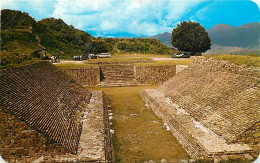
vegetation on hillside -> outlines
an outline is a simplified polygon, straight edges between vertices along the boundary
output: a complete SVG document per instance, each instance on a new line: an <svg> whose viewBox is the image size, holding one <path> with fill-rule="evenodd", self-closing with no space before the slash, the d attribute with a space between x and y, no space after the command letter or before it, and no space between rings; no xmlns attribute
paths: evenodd
<svg viewBox="0 0 260 163"><path fill-rule="evenodd" d="M20 57L31 59L31 54L36 51L46 48L50 55L54 55L59 56L64 59L72 59L74 55L79 55L83 53L93 53L95 54L103 52L118 53L143 53L143 52L155 54L172 54L174 50L165 46L155 39L142 39L136 38L128 39L124 39L93 37L88 33L74 28L73 26L66 24L63 20L59 19L49 18L43 19L37 22L26 12L17 11L5 9L6 10L1 10L1 49L0 53L6 56L1 57L1 65L4 66L4 64L16 63L16 59L20 62ZM15 60L13 56L18 56Z"/></svg>
<svg viewBox="0 0 260 163"><path fill-rule="evenodd" d="M37 50L41 48L38 44L38 42L35 36L32 32L32 29L36 22L33 18L28 15L28 13L18 11L6 10L1 10L1 44L0 55L1 57L0 68L6 68L16 66L22 64L23 62L28 63L28 60L32 61L30 62L35 62L30 55L32 53Z"/></svg>
<svg viewBox="0 0 260 163"><path fill-rule="evenodd" d="M135 38L123 39L117 38L119 39L113 38L106 38L104 39L107 44L109 48L109 52L116 53L141 53L160 54L171 54L175 52L175 50L164 45L159 41L155 39L149 38L151 39Z"/></svg>
<svg viewBox="0 0 260 163"><path fill-rule="evenodd" d="M72 56L81 54L81 53L90 51L91 49L91 45L92 43L90 34L87 33L76 29L72 26L70 26L65 23L60 19L48 18L42 20L38 22L33 30L34 33L38 35L41 41L41 43L50 53L54 55L59 55L63 57L61 58L72 58Z"/></svg>
<svg viewBox="0 0 260 163"><path fill-rule="evenodd" d="M28 31L31 30L36 23L36 22L28 13L24 12L11 10L5 9L6 10L1 10L1 30L10 30L12 31L16 29L27 29Z"/></svg>
<svg viewBox="0 0 260 163"><path fill-rule="evenodd" d="M209 48L210 50L211 42L210 44L211 41L206 31L199 23L188 21L189 22L184 21L177 25L177 26L172 32L172 45L180 50L184 51L191 52L191 55L201 55L202 52L206 52Z"/></svg>

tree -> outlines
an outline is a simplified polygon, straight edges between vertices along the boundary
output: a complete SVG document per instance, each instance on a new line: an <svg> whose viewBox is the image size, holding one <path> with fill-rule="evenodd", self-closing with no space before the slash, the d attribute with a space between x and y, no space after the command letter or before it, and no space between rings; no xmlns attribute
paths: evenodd
<svg viewBox="0 0 260 163"><path fill-rule="evenodd" d="M100 40L101 41L97 40L99 41L93 41L93 53L97 53L108 52L106 43L104 41Z"/></svg>
<svg viewBox="0 0 260 163"><path fill-rule="evenodd" d="M201 55L202 52L206 52L209 48L210 50L211 42L210 44L211 41L208 35L208 34L202 26L198 23L189 21L189 22L184 21L177 25L177 26L172 32L172 44L173 46L178 48L178 50L184 51L191 52L191 55Z"/></svg>

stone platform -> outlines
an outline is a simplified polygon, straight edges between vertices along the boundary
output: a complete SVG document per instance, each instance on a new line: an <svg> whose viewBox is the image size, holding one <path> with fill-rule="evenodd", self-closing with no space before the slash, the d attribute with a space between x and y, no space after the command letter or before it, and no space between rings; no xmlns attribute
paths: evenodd
<svg viewBox="0 0 260 163"><path fill-rule="evenodd" d="M190 156L195 159L201 159L219 157L225 157L237 155L241 156L250 154L252 151L251 147L245 144L232 143L228 143L224 138L218 135L214 132L195 119L181 107L170 99L166 97L163 93L158 90L153 89L149 89L140 93L140 94L146 103L147 106L155 112L157 116L161 118L169 127L171 131Z"/></svg>

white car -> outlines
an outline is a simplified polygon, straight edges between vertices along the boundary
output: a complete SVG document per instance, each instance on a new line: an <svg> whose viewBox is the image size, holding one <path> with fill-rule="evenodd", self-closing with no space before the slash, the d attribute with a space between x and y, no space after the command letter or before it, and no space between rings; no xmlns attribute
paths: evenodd
<svg viewBox="0 0 260 163"><path fill-rule="evenodd" d="M111 54L107 53L100 53L102 54L98 54L97 57L100 58L111 58Z"/></svg>

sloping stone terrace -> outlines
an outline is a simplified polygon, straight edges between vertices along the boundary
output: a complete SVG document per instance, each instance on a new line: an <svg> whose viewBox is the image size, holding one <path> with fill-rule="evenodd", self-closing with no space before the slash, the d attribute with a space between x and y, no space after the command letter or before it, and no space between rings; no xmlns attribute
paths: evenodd
<svg viewBox="0 0 260 163"><path fill-rule="evenodd" d="M49 138L44 136L40 133L35 130L31 127L25 122L21 121L16 117L12 114L0 111L0 152L1 156L5 161L10 162L31 162L37 159L43 155L65 155L67 152L61 145Z"/></svg>
<svg viewBox="0 0 260 163"><path fill-rule="evenodd" d="M232 143L227 143L225 139L206 127L194 118L182 108L178 104L174 103L168 98L159 91L155 89L152 89L143 91L141 94L147 104L156 114L159 117L168 125L170 129L179 141L190 156L195 159L211 158L212 157L231 156L237 154L245 154L252 153L252 149L248 145L244 144Z"/></svg>
<svg viewBox="0 0 260 163"><path fill-rule="evenodd" d="M167 81L157 89L177 104L193 117L207 127L230 142L237 142L236 138L258 122L259 122L260 109L260 90L259 92L260 84L260 77L259 68L247 67L231 64L225 61L219 61L211 59L206 59L202 57L195 57L193 61L192 65L179 74Z"/></svg>
<svg viewBox="0 0 260 163"><path fill-rule="evenodd" d="M86 108L83 109L82 114L82 133L80 138L78 150L77 154L71 154L64 149L61 145L49 138L44 136L40 133L35 130L26 123L19 120L13 115L9 113L5 113L0 111L0 151L1 155L6 161L11 162L112 162L113 156L113 151L111 139L110 128L110 124L108 116L108 101L105 95L102 91L93 91L90 101Z"/></svg>
<svg viewBox="0 0 260 163"><path fill-rule="evenodd" d="M44 135L54 140L62 145L66 149L72 153L77 153L78 145L82 128L82 124L79 118L80 112L80 108L85 107L89 101L91 93L75 82L72 78L65 74L56 67L47 62L43 62L35 64L0 71L0 106L20 119L26 122Z"/></svg>

